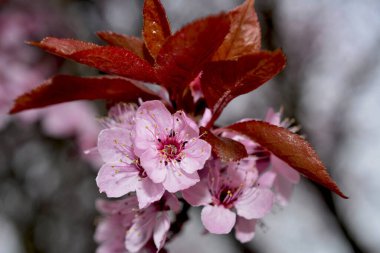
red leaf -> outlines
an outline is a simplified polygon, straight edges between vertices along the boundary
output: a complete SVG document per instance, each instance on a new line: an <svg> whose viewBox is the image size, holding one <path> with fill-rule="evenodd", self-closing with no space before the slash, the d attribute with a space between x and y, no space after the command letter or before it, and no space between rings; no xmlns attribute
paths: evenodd
<svg viewBox="0 0 380 253"><path fill-rule="evenodd" d="M226 162L237 161L248 156L247 152L244 146L240 143L229 138L222 137L214 135L213 133L205 128L201 127L200 129L201 133L203 139L209 143L212 147L212 150L215 155L223 161Z"/></svg>
<svg viewBox="0 0 380 253"><path fill-rule="evenodd" d="M104 46L104 47L93 49L81 51L71 55L71 58L78 62L94 67L102 71L107 73L114 74L139 80L149 82L156 82L154 70L152 66L146 61L137 56L129 50L118 47Z"/></svg>
<svg viewBox="0 0 380 253"><path fill-rule="evenodd" d="M293 133L285 128L275 126L265 122L252 120L252 121L237 123L227 127L227 128L238 132L248 137L268 150L305 176L318 183L342 197L347 198L340 190L333 179L331 178L323 164L316 153L307 141L298 135Z"/></svg>
<svg viewBox="0 0 380 253"><path fill-rule="evenodd" d="M86 42L72 39L62 39L51 37L46 37L40 42L28 42L28 44L39 47L53 54L63 57L65 57L79 51L84 50L96 48L99 48L100 46L93 43Z"/></svg>
<svg viewBox="0 0 380 253"><path fill-rule="evenodd" d="M181 108L182 98L189 84L199 73L206 62L210 60L213 55L222 42L229 29L229 19L227 15L223 14L217 16L213 16L197 21L186 26L172 36L168 38L166 42L161 49L156 60L156 72L161 82L171 92L171 99L177 102L178 107Z"/></svg>
<svg viewBox="0 0 380 253"><path fill-rule="evenodd" d="M143 15L144 19L143 30L143 35L145 43L149 51L153 58L155 58L168 37L171 35L170 28L166 15L164 8L159 0L145 0L144 2Z"/></svg>
<svg viewBox="0 0 380 253"><path fill-rule="evenodd" d="M205 99L208 106L213 112L213 116L209 124L212 125L225 107L231 100L238 96L252 91L260 86L277 74L284 68L286 62L285 57L280 49L273 52L262 51L249 55L244 56L235 61L221 61L208 63L204 69L201 78L201 84Z"/></svg>
<svg viewBox="0 0 380 253"><path fill-rule="evenodd" d="M246 0L243 4L239 6L230 12L229 13L231 20L231 26L230 31L227 35L224 41L214 56L212 60L226 60L235 59L241 56L252 53L261 49L261 34L260 25L258 21L257 15L253 7L254 3L254 0Z"/></svg>
<svg viewBox="0 0 380 253"><path fill-rule="evenodd" d="M106 42L110 45L125 48L136 54L139 57L144 59L144 43L142 39L132 36L125 35L107 31L98 31L97 34L99 38Z"/></svg>
<svg viewBox="0 0 380 253"><path fill-rule="evenodd" d="M140 97L145 100L152 99L158 99L160 98L137 86L129 80L123 78L110 76L96 77L78 77L63 75L59 75L50 79L31 91L17 98L13 107L9 113L16 113L24 110L38 108L60 103L84 99L87 100L93 100L100 99L124 101L135 101Z"/></svg>
<svg viewBox="0 0 380 253"><path fill-rule="evenodd" d="M104 72L123 76L139 80L150 82L156 82L154 71L150 64L136 55L132 52L123 48L111 46L100 46L95 44L69 39L61 39L48 37L40 42L33 42L31 44L39 47L49 52L90 66L98 69Z"/></svg>

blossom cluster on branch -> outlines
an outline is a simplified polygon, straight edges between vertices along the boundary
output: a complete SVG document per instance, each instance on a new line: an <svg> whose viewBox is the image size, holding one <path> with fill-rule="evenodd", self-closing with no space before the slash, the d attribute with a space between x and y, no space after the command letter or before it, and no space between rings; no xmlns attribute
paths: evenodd
<svg viewBox="0 0 380 253"><path fill-rule="evenodd" d="M304 138L296 134L297 129L287 121L281 121L281 114L269 109L265 120L245 119L225 127L216 126L215 122L228 103L238 96L253 91L279 73L285 66L286 60L281 50L269 51L261 50L261 34L257 16L253 8L254 0L248 0L229 12L197 20L172 33L163 7L159 0L145 0L143 10L143 39L111 32L98 32L99 37L109 44L104 46L76 40L47 37L40 42L29 42L51 53L98 69L107 74L94 77L80 77L57 75L16 100L11 113L82 99L92 100L101 99L108 101L109 114L103 120L103 130L99 133L97 149L103 161L96 180L99 190L115 200L101 200L96 204L103 217L99 222L95 237L99 244L98 252L155 252L163 249L167 238L171 239L181 230L184 220L180 219L190 206L202 206L201 219L206 230L211 233L226 234L234 229L236 238L243 243L250 241L254 236L256 222L270 212L274 203L285 205L289 199L294 185L299 181L301 174L341 196L346 198L331 177L313 149Z"/></svg>

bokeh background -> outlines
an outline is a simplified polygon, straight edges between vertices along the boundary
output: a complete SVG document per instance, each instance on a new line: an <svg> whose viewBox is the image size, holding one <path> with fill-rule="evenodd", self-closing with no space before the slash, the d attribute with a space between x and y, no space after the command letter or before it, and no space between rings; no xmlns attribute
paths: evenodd
<svg viewBox="0 0 380 253"><path fill-rule="evenodd" d="M255 5L262 28L264 48L271 50L281 47L287 56L288 66L279 76L251 94L242 96L232 102L219 120L223 125L244 118L263 118L268 107L283 108L285 116L296 119L296 123L302 126L302 132L316 149L343 191L350 196L350 200L343 200L305 179L296 188L290 204L284 208L277 207L258 227L255 240L242 246L231 236L205 235L196 208L191 213L191 220L179 237L168 245L170 252L217 252L221 253L240 252L331 253L380 252L380 46L380 0L256 0ZM105 114L102 104L80 102L61 105L38 111L32 111L11 117L6 115L13 98L30 89L56 72L83 75L97 74L95 70L50 56L35 48L25 45L23 41L38 40L48 35L100 42L95 36L96 31L107 30L139 36L142 24L141 13L143 0L0 0L0 253L77 253L94 252L96 248L93 237L97 214L93 203L99 195L95 183L97 163L81 152L94 145L99 126L95 118ZM196 18L233 8L242 2L237 0L162 0L174 30Z"/></svg>

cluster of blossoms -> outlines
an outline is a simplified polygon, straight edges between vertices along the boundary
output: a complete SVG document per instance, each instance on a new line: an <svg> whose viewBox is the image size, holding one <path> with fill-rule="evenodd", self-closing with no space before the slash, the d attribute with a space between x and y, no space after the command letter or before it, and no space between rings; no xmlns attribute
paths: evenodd
<svg viewBox="0 0 380 253"><path fill-rule="evenodd" d="M270 212L274 202L284 205L290 196L292 186L299 181L299 173L277 157L244 136L227 130L222 132L221 136L227 136L243 144L250 155L236 162L225 162L212 154L210 144L201 139L198 124L183 111L177 111L172 115L160 100L145 101L140 105L120 103L111 108L108 116L103 120L105 128L99 135L97 148L104 162L96 179L99 189L111 198L127 196L125 199L112 202L101 201L100 211L107 216L98 228L96 239L108 250L110 238L119 238L117 249L124 241L127 251L137 252L146 247L153 247L148 243L152 237L157 250L161 250L170 226L169 217L165 214L165 220L154 221L156 216L163 211L178 212L179 208L177 197L191 206L204 206L201 216L202 222L207 231L217 234L228 234L234 226L236 238L243 243L250 241L254 236L256 222ZM272 124L281 125L279 113L275 113L270 109L265 120ZM113 229L126 238L103 232L105 226L113 227L112 223L118 229ZM177 205L165 205L169 197ZM140 225L142 217L146 220L146 226ZM207 119L207 111L200 123ZM133 214L138 214L135 219Z"/></svg>
<svg viewBox="0 0 380 253"><path fill-rule="evenodd" d="M228 126L220 127L214 124L226 105L236 97L254 90L280 72L285 67L285 57L281 50L269 51L261 50L259 22L253 8L253 0L248 0L230 12L208 17L194 22L172 34L162 5L159 0L145 0L143 10L144 19L143 39L110 32L99 32L98 36L109 44L105 46L70 39L46 38L40 42L30 43L49 52L96 68L108 74L98 77L79 77L58 75L17 99L11 113L82 99L105 99L111 107L107 116L103 121L104 129L99 133L97 150L104 162L99 171L96 181L100 191L117 200L102 200L98 202L98 209L104 216L98 225L95 238L100 244L98 252L108 253L133 252L154 252L163 249L165 241L170 240L179 232L185 220L181 219L191 206L202 206L201 219L206 230L211 233L226 234L235 229L235 236L241 242L248 242L254 237L256 222L271 211L274 204L285 205L290 197L293 187L300 179L300 173L345 198L315 152L305 139L295 133L297 129L290 126L290 121L280 121L281 114L269 109L265 120L246 119Z"/></svg>

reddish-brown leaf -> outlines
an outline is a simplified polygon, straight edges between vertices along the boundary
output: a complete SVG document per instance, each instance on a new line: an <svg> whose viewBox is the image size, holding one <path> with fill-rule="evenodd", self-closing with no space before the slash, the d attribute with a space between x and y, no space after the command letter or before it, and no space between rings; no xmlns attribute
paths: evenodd
<svg viewBox="0 0 380 253"><path fill-rule="evenodd" d="M225 61L211 62L206 65L201 76L201 84L205 99L208 106L213 112L213 117L209 124L211 125L218 117L227 104L236 97L254 90L279 73L284 67L286 62L285 57L280 49L273 52L262 51L249 55L244 56L235 61Z"/></svg>
<svg viewBox="0 0 380 253"><path fill-rule="evenodd" d="M149 82L156 82L154 70L152 66L146 61L137 56L129 50L123 48L110 46L105 46L100 48L99 48L80 51L74 54L72 54L70 58L76 61L96 68L102 71L110 74L114 74L138 80Z"/></svg>
<svg viewBox="0 0 380 253"><path fill-rule="evenodd" d="M236 131L248 137L268 150L305 176L318 183L342 197L347 198L340 190L333 179L331 178L326 169L316 153L307 141L298 135L288 130L288 129L272 125L266 122L251 120L253 121L240 122L227 127L226 128Z"/></svg>
<svg viewBox="0 0 380 253"><path fill-rule="evenodd" d="M31 91L17 98L13 107L10 112L15 113L29 109L39 108L59 103L85 99L86 100L94 100L99 99L123 101L136 101L140 96L143 100L154 99L159 99L159 97L147 92L147 89L140 88L129 80L124 78L111 76L95 77L79 77L63 75L59 75L50 79Z"/></svg>
<svg viewBox="0 0 380 253"><path fill-rule="evenodd" d="M213 16L197 21L186 26L172 36L168 38L166 42L161 49L156 60L156 72L161 82L171 93L171 99L177 102L179 108L181 108L183 93L190 83L199 73L202 69L205 63L209 61L222 42L229 29L230 22L227 15L223 14L217 16Z"/></svg>
<svg viewBox="0 0 380 253"><path fill-rule="evenodd" d="M231 26L230 31L227 35L224 41L218 50L214 55L213 60L226 60L235 59L241 56L252 53L261 49L261 34L260 25L258 21L257 15L253 7L254 3L254 0L246 0L243 4L239 6L230 12L229 13L231 20Z"/></svg>
<svg viewBox="0 0 380 253"><path fill-rule="evenodd" d="M92 49L102 47L93 43L86 42L72 39L63 39L51 37L47 37L42 40L43 41L37 42L27 42L31 45L39 47L49 52L50 53L63 57L67 57L67 56L79 51L84 50Z"/></svg>
<svg viewBox="0 0 380 253"><path fill-rule="evenodd" d="M95 44L69 39L61 39L48 37L40 42L33 42L31 44L39 47L49 52L90 66L98 69L104 72L149 82L156 82L154 71L151 65L146 61L142 59L127 49L119 47L109 46L100 46Z"/></svg>
<svg viewBox="0 0 380 253"><path fill-rule="evenodd" d="M222 137L214 135L213 133L205 128L201 127L200 129L201 133L203 139L209 143L212 147L212 150L215 155L223 161L226 162L237 161L248 156L247 152L244 146L240 143L229 138Z"/></svg>
<svg viewBox="0 0 380 253"><path fill-rule="evenodd" d="M149 51L153 58L155 58L168 37L171 35L170 26L168 21L166 15L165 11L160 1L161 0L144 0L143 15L144 20L143 29L143 35L145 43Z"/></svg>
<svg viewBox="0 0 380 253"><path fill-rule="evenodd" d="M123 35L125 34L120 34L108 31L98 31L97 34L99 38L106 42L110 45L115 46L122 47L127 49L134 53L141 58L144 58L144 43L142 39L133 36Z"/></svg>

